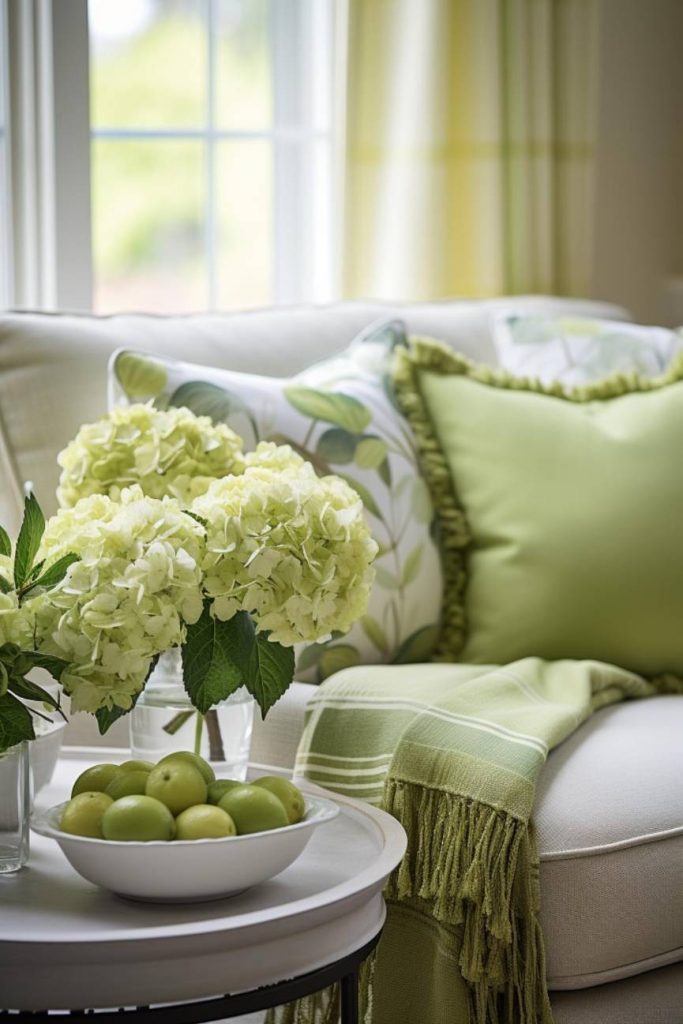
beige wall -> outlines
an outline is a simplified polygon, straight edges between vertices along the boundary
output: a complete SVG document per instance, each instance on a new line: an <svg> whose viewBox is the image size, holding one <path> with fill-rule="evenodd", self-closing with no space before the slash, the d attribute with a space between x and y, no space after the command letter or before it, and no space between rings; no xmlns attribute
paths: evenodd
<svg viewBox="0 0 683 1024"><path fill-rule="evenodd" d="M683 321L683 310L679 319L665 290L676 273L683 273L683 142L681 138L683 121L681 53L683 22L683 0L600 0L600 100L598 114L597 171L595 206L594 296L627 305L641 322Z"/></svg>

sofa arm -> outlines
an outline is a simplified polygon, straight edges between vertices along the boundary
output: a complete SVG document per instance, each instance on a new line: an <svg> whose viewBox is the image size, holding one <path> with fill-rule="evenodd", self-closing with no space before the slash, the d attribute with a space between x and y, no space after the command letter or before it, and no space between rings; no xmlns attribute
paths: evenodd
<svg viewBox="0 0 683 1024"><path fill-rule="evenodd" d="M267 718L263 721L257 708L255 712L250 760L256 763L281 767L289 769L293 768L296 752L303 727L306 704L317 688L311 684L294 682L268 713Z"/></svg>

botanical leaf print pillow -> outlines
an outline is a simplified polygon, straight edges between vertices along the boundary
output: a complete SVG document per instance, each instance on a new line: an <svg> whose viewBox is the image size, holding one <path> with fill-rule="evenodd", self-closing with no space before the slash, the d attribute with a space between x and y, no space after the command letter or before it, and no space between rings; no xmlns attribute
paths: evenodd
<svg viewBox="0 0 683 1024"><path fill-rule="evenodd" d="M548 317L499 314L494 317L493 332L496 347L502 367L516 376L540 379L545 385L557 381L570 388L618 373L635 373L648 377L658 376L665 372L675 354L683 348L683 338L680 333L659 327L648 327L619 321L597 320L580 317Z"/></svg>
<svg viewBox="0 0 683 1024"><path fill-rule="evenodd" d="M387 662L399 663L427 661L437 640L442 597L442 571L437 546L432 535L433 513L427 486L419 472L413 435L394 402L388 369L394 347L406 344L403 324L393 320L366 331L341 355L330 358L287 380L209 368L128 351L115 352L110 363L110 403L152 400L159 407L184 406L217 422L225 422L244 438L246 451L262 440L289 444L312 463L319 475L334 473L346 479L362 498L369 525L381 549L375 563L376 578L366 615L345 635L334 636L328 643L309 645L298 650L296 678L318 681L343 668L362 663Z"/></svg>

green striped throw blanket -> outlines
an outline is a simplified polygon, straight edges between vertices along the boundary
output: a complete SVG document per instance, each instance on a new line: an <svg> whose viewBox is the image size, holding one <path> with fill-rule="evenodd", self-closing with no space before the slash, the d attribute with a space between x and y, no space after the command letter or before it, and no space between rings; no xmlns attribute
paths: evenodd
<svg viewBox="0 0 683 1024"><path fill-rule="evenodd" d="M539 926L538 856L532 821L536 782L549 751L572 733L595 709L617 701L681 688L676 679L650 683L626 671L597 662L550 662L529 658L502 667L437 664L363 667L344 670L326 681L311 699L297 760L297 773L325 787L381 806L404 824L408 837L407 854L387 886L388 920L366 990L366 1020L378 1024L546 1024L552 1020L545 980L543 944ZM336 1020L336 998L310 998L279 1012L280 1021L319 1024Z"/></svg>

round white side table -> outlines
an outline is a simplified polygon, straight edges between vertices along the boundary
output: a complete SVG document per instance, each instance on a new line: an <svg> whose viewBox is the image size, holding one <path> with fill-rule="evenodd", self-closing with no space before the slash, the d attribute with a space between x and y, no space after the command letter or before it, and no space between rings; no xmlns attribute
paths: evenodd
<svg viewBox="0 0 683 1024"><path fill-rule="evenodd" d="M34 834L28 866L16 874L0 878L0 1020L16 1024L67 1021L71 1024L130 1022L137 1024L191 1024L219 1020L285 1003L340 980L344 1024L357 1024L357 969L379 939L386 913L381 889L404 853L406 841L402 827L390 816L366 804L334 795L341 812L334 821L316 831L299 859L277 877L233 898L185 905L140 903L120 898L87 882L72 869L54 842ZM121 759L121 751L74 749L61 758L51 786L40 794L40 806L49 806L66 799L73 780L90 762ZM257 766L256 775L280 770ZM301 788L320 793L318 788L304 782Z"/></svg>

